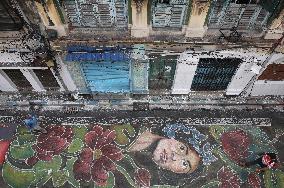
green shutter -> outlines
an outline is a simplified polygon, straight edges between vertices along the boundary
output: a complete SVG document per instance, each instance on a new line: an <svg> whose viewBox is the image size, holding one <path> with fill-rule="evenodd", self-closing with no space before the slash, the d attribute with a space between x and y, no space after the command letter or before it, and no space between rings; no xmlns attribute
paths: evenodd
<svg viewBox="0 0 284 188"><path fill-rule="evenodd" d="M171 89L173 82L175 73L177 57L176 55L173 55L169 56L150 56L150 61L149 80L149 89L157 90L160 89L167 89L167 90Z"/></svg>

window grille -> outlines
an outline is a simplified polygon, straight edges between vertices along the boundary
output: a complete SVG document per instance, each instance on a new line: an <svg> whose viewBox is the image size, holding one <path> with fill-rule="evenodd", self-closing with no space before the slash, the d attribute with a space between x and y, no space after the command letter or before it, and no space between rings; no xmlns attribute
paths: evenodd
<svg viewBox="0 0 284 188"><path fill-rule="evenodd" d="M225 59L217 58L201 58L200 60L192 82L191 89L193 91L213 91L226 90L226 89L239 65L242 61L241 59L233 58L223 58Z"/></svg>

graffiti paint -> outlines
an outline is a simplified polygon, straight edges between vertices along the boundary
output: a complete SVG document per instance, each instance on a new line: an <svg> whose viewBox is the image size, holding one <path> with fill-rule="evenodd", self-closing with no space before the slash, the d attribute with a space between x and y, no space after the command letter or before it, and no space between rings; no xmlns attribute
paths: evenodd
<svg viewBox="0 0 284 188"><path fill-rule="evenodd" d="M155 187L163 186L168 187L200 187L204 188L213 187L284 187L284 171L280 168L271 169L264 172L256 172L258 166L244 167L240 163L246 161L251 161L258 158L262 152L271 152L280 157L279 148L284 144L277 141L282 136L281 131L266 127L232 125L228 126L221 125L201 126L196 126L185 123L172 123L160 125L142 125L134 122L125 124L67 125L51 125L46 128L49 133L33 135L27 132L24 127L18 127L15 139L11 143L8 151L6 160L2 166L2 178L6 185L13 187L74 187Z"/></svg>

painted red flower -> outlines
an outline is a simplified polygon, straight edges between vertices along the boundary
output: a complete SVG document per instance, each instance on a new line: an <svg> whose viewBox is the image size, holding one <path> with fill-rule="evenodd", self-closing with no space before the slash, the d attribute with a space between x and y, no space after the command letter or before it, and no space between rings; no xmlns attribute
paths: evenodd
<svg viewBox="0 0 284 188"><path fill-rule="evenodd" d="M219 188L239 188L240 186L240 180L238 176L229 169L223 166L218 172L217 175L218 178L221 183L220 185L219 183Z"/></svg>
<svg viewBox="0 0 284 188"><path fill-rule="evenodd" d="M134 177L136 185L140 188L146 188L150 187L151 173L150 175L149 171L143 168L139 168L141 169L136 170L134 174Z"/></svg>
<svg viewBox="0 0 284 188"><path fill-rule="evenodd" d="M83 181L87 181L91 180L95 181L97 185L101 186L106 185L108 177L108 172L116 169L114 162L121 160L123 156L120 149L115 145L113 143L115 136L115 131L105 130L105 132L101 126L95 126L92 131L88 132L85 136L85 142L88 147L83 149L77 161L75 161L73 168L75 179Z"/></svg>
<svg viewBox="0 0 284 188"><path fill-rule="evenodd" d="M251 173L250 175L249 173L248 179L249 180L247 180L251 188L260 188L261 186L261 180L259 176L255 173Z"/></svg>
<svg viewBox="0 0 284 188"><path fill-rule="evenodd" d="M6 154L9 148L9 146L11 141L9 140L0 140L0 165L4 163Z"/></svg>
<svg viewBox="0 0 284 188"><path fill-rule="evenodd" d="M69 146L72 141L73 133L72 128L70 127L62 126L58 126L52 125L54 126L49 126L46 128L47 132L48 133L44 134L43 133L38 136L36 144L31 147L36 151L36 155L28 159L27 162L28 165L34 165L38 160L51 161L54 155L58 155Z"/></svg>
<svg viewBox="0 0 284 188"><path fill-rule="evenodd" d="M223 134L222 133L221 139L221 143L225 153L233 160L237 162L238 162L242 161L246 159L248 155L248 150L249 146L252 142L251 138L242 130L233 130L235 131L230 131Z"/></svg>

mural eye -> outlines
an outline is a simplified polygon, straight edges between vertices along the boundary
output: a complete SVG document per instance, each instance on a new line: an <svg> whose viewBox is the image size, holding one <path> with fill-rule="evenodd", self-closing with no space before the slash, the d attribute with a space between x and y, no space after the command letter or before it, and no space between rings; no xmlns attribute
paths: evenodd
<svg viewBox="0 0 284 188"><path fill-rule="evenodd" d="M188 161L184 160L182 160L182 168L185 169L190 168L190 165Z"/></svg>
<svg viewBox="0 0 284 188"><path fill-rule="evenodd" d="M181 145L180 148L181 151L184 151L186 149L184 145Z"/></svg>

